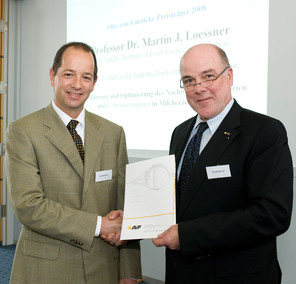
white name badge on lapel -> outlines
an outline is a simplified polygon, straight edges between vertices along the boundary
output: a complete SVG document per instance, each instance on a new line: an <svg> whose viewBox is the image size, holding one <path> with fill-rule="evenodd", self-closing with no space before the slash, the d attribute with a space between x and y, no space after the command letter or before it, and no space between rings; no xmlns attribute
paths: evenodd
<svg viewBox="0 0 296 284"><path fill-rule="evenodd" d="M229 165L220 165L216 166L206 167L207 175L208 179L213 179L222 178L231 177L231 174Z"/></svg>
<svg viewBox="0 0 296 284"><path fill-rule="evenodd" d="M100 182L105 181L112 180L112 169L109 170L99 171L95 173L95 182Z"/></svg>

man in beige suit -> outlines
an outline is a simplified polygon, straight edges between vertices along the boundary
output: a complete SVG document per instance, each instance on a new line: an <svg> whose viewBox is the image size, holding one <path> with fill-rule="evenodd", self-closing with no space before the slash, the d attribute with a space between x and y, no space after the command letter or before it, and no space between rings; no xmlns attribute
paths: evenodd
<svg viewBox="0 0 296 284"><path fill-rule="evenodd" d="M54 99L49 106L10 124L7 131L7 143L6 166L8 187L14 212L23 226L16 250L11 279L11 284L41 284L45 283L56 284L81 284L85 283L108 284L128 284L137 283L136 279L141 277L139 242L131 242L120 247L103 240L100 236L117 236L112 240L118 244L118 237L121 227L124 190L125 166L128 163L124 131L121 127L84 109L84 104L94 88L97 78L97 65L94 52L87 44L74 42L62 46L56 54L53 66L50 70L50 80L55 94ZM84 154L80 155L67 126L71 120L77 120L76 132L82 139Z"/></svg>

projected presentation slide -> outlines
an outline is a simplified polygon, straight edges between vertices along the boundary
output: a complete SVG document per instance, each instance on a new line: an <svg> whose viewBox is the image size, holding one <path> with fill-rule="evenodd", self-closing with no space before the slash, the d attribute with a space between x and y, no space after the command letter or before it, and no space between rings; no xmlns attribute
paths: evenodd
<svg viewBox="0 0 296 284"><path fill-rule="evenodd" d="M269 0L207 0L203 1L195 0L174 1L170 0L110 0L106 1L92 0L67 0L67 41L84 41L94 48L98 62L98 79L95 89L86 104L87 109L124 127L126 134L128 149L168 150L172 131L179 124L196 114L187 103L185 94L179 85L180 76L179 67L181 57L188 48L200 43L212 43L221 47L228 55L231 66L234 71L234 84L232 88L233 96L241 106L266 114L267 102L268 17L269 13Z"/></svg>

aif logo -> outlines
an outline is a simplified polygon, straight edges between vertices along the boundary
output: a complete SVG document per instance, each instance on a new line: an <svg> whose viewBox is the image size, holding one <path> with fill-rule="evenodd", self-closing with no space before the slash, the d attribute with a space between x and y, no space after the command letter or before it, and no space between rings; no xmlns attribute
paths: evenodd
<svg viewBox="0 0 296 284"><path fill-rule="evenodd" d="M129 226L128 229L131 230L139 230L141 227L141 225L132 225L134 226Z"/></svg>

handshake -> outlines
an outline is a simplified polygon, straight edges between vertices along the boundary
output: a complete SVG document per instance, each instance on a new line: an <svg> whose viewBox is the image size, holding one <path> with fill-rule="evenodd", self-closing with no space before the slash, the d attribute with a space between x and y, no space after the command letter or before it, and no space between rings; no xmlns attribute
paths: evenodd
<svg viewBox="0 0 296 284"><path fill-rule="evenodd" d="M118 246L124 245L128 241L124 241L120 240L121 229L122 225L123 215L123 211L119 210L115 210L117 211L112 211L108 214L106 216L102 217L101 229L100 233L100 237L107 242L108 242L113 245Z"/></svg>
<svg viewBox="0 0 296 284"><path fill-rule="evenodd" d="M120 238L123 216L123 211L119 210L115 210L117 211L112 211L108 214L102 218L102 222L100 234L101 238L112 245L119 246L123 245L127 243L127 241L120 240ZM178 223L170 227L165 231L157 236L157 238L153 238L152 241L156 247L160 247L164 246L172 250L180 250L180 243L178 229Z"/></svg>

